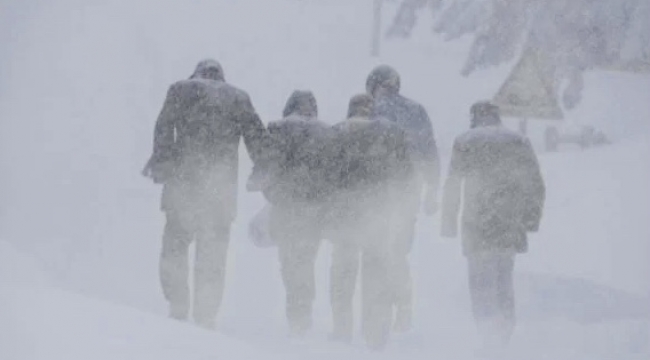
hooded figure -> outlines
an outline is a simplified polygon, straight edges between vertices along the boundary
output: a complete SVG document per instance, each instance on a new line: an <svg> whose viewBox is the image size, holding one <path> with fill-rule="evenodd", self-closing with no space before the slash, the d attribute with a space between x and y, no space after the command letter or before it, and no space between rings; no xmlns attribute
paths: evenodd
<svg viewBox="0 0 650 360"><path fill-rule="evenodd" d="M324 164L324 154L328 147L328 126L316 118L318 114L316 100L310 91L295 91L288 100L283 113L284 118L270 123L268 127L274 145L273 160L265 170L267 179L262 187L264 195L271 204L270 217L270 233L278 247L282 278L286 289L286 314L291 334L302 335L312 326L312 306L315 296L315 281L314 266L321 239L319 218L323 199L327 194L326 179L327 170Z"/></svg>
<svg viewBox="0 0 650 360"><path fill-rule="evenodd" d="M538 231L545 197L545 188L536 156L530 143L525 137L502 126L498 107L487 102L480 102L471 107L471 130L457 137L454 144L448 177L444 189L442 220L442 236L455 237L462 200L462 213L460 217L463 253L468 258L470 290L474 315L480 329L488 334L497 334L501 337L493 341L507 342L514 328L515 321L513 284L512 275L515 254L528 251L527 233Z"/></svg>
<svg viewBox="0 0 650 360"><path fill-rule="evenodd" d="M439 179L439 165L438 154L432 124L424 107L416 102L400 95L401 78L396 70L389 66L381 65L372 70L367 79L366 84L367 93L375 98L373 116L387 119L402 128L406 133L411 158L416 168L410 183L404 187L403 197L407 200L402 202L401 217L395 218L395 241L394 251L397 259L401 259L398 264L399 269L396 276L401 277L400 281L395 281L394 295L396 311L395 330L402 332L410 329L412 321L412 283L408 258L415 235L415 225L424 192L424 209L426 214L431 215L436 211L437 191Z"/></svg>
<svg viewBox="0 0 650 360"><path fill-rule="evenodd" d="M387 342L392 322L392 293L393 254L390 233L391 220L400 208L399 202L403 200L401 191L411 178L412 164L408 156L408 146L405 132L398 126L387 120L372 118L374 99L368 94L354 96L350 102L347 120L333 126L336 153L337 175L336 190L329 203L329 211L332 218L328 236L333 243L330 292L334 326L333 340L351 342L353 331L353 298L355 291L357 273L361 267L362 281L362 329L367 344L373 348L382 348Z"/></svg>
<svg viewBox="0 0 650 360"><path fill-rule="evenodd" d="M268 153L268 134L252 105L246 93L226 83L221 66L215 60L206 60L199 63L190 79L178 81L169 88L166 99L155 126L153 154L144 170L144 174L163 184L162 209L166 213L167 222L165 227L160 265L160 276L164 294L170 305L170 316L177 319L187 319L190 308L190 298L188 282L188 247L195 240L197 247L194 278L193 317L200 326L213 327L219 305L222 297L226 258L231 223L237 211L238 153L240 139L243 138L253 162L260 162L263 154Z"/></svg>

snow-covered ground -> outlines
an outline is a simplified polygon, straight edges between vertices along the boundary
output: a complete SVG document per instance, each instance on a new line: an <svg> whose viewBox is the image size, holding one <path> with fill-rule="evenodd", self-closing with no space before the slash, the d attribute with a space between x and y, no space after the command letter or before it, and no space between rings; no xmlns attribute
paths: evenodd
<svg viewBox="0 0 650 360"><path fill-rule="evenodd" d="M233 227L226 292L216 334L165 319L166 307L158 286L157 264L163 220L158 208L159 189L138 175L150 151L152 128L168 84L189 74L198 60L209 55L222 61L229 81L246 89L265 122L277 117L293 88L312 88L316 94L323 119L333 124L344 116L349 96L362 91L366 74L378 62L394 64L402 74L404 93L424 103L431 115L444 159L455 135L467 127L467 109L474 100L491 97L507 74L508 67L480 72L466 79L458 75L469 41L446 43L431 36L424 22L410 42L385 43L381 59L369 58L371 1L224 0L185 2L168 0L128 2L82 0L36 1L3 1L0 22L3 56L0 60L1 165L0 276L0 359L241 359L474 358L474 331L470 317L464 262L457 241L438 238L438 218L421 218L412 259L416 287L416 327L411 334L396 336L384 354L369 353L358 340L351 346L333 345L326 340L330 325L327 291L330 246L324 244L318 262L318 291L315 330L305 340L287 339L283 310L283 293L275 251L254 248L246 238L246 223L264 201L257 195L242 193L239 217ZM541 232L532 236L530 253L517 259L518 329L506 359L647 359L650 354L650 193L648 76L595 72L587 77L583 104L566 116L572 121L592 123L610 132L616 144L586 151L567 149L560 153L539 155L548 187L548 200ZM250 164L244 154L241 168L243 177L250 171Z"/></svg>

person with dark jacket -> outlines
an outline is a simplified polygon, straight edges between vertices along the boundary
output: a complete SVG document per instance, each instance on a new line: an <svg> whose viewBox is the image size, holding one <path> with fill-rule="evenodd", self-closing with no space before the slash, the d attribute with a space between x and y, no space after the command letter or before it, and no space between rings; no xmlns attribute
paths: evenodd
<svg viewBox="0 0 650 360"><path fill-rule="evenodd" d="M427 215L431 215L436 212L437 204L437 189L439 181L439 159L432 124L426 111L423 106L412 100L400 95L400 77L396 70L386 65L381 65L372 70L367 79L366 86L367 93L375 97L375 104L373 116L384 118L400 126L406 133L409 146L410 156L415 166L415 171L410 182L405 188L403 206L394 222L395 236L394 248L396 267L392 282L394 290L394 295L396 314L394 327L396 331L406 331L411 328L412 318L412 283L408 258L415 237L415 225L421 204L422 197L424 191L424 210Z"/></svg>
<svg viewBox="0 0 650 360"><path fill-rule="evenodd" d="M463 252L468 261L469 283L473 313L480 331L489 345L505 345L514 331L515 321L515 308L512 271L513 273L515 254L527 252L527 233L538 231L545 198L545 187L535 153L529 141L521 135L502 126L498 107L488 102L479 102L471 107L471 129L455 139L448 176L444 188L442 220L442 237L456 237L458 230L458 219L462 201L461 230Z"/></svg>
<svg viewBox="0 0 650 360"><path fill-rule="evenodd" d="M239 141L243 138L253 162L260 162L269 144L268 133L255 111L248 95L243 91L225 82L223 71L219 63L213 60L204 60L198 64L194 73L189 79L176 82L170 86L161 112L155 126L153 153L143 172L145 176L153 178L154 182L163 184L162 209L166 215L160 264L160 278L164 294L170 305L170 317L181 320L187 319L190 309L190 297L188 281L188 246L196 241L196 258L194 268L193 318L198 325L213 328L222 297L231 224L237 212L238 154Z"/></svg>
<svg viewBox="0 0 650 360"><path fill-rule="evenodd" d="M393 264L392 240L390 236L391 219L400 208L399 203L403 200L402 191L412 172L412 164L409 158L405 132L400 127L389 121L372 117L373 99L370 95L364 94L353 97L350 102L348 119L334 126L333 139L337 155L334 161L338 167L338 171L332 171L337 177L334 195L330 197L329 208L335 219L332 224L336 225L329 229L328 237L333 243L330 292L334 323L333 340L348 342L352 340L353 328L353 299L358 271L361 266L362 288L362 329L366 342L371 348L380 349L387 343L392 323L392 288L389 282Z"/></svg>
<svg viewBox="0 0 650 360"><path fill-rule="evenodd" d="M282 277L286 291L286 313L291 335L303 335L312 326L312 306L315 296L315 262L321 239L321 230L319 220L323 196L326 196L325 179L326 169L323 155L327 148L328 125L318 120L317 104L314 95L308 91L295 91L289 99L283 112L283 119L269 123L268 127L275 149L272 164L266 170L268 179L262 188L265 196L270 203L270 235L277 243Z"/></svg>

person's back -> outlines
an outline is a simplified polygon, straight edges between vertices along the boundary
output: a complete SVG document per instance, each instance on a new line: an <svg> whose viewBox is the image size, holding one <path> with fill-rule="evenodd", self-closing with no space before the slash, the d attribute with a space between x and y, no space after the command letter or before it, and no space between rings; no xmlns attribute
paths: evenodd
<svg viewBox="0 0 650 360"><path fill-rule="evenodd" d="M159 271L164 294L170 305L170 317L186 321L191 307L194 319L201 326L213 328L218 308L222 298L230 227L236 213L238 154L239 141L243 138L253 162L259 163L268 147L268 134L252 105L246 93L226 84L221 67L216 61L208 60L199 63L190 79L179 81L170 86L162 109L155 126L153 153L143 172L157 183L164 184L161 206L166 215ZM196 260L194 266L194 296L191 300L188 281L188 248L192 242L196 242Z"/></svg>
<svg viewBox="0 0 650 360"><path fill-rule="evenodd" d="M488 346L499 346L507 344L515 327L515 303L513 277L515 254L528 251L527 233L538 231L545 197L545 188L536 156L530 143L526 138L502 126L498 107L487 102L478 102L471 107L471 129L458 137L455 141L444 191L442 214L442 236L455 237L458 232L458 216L461 218L463 252L467 259L471 302L474 318Z"/></svg>
<svg viewBox="0 0 650 360"><path fill-rule="evenodd" d="M333 128L337 146L340 150L340 175L339 189L345 191L353 193L375 193L382 188L386 188L400 181L405 181L411 173L412 165L409 160L407 145L404 132L394 124L384 119L372 119L364 117L352 117L334 126Z"/></svg>
<svg viewBox="0 0 650 360"><path fill-rule="evenodd" d="M433 215L437 209L437 196L439 177L439 159L432 124L424 107L420 104L400 94L401 80L396 70L386 65L381 65L372 70L366 81L366 91L375 98L374 116L386 119L404 130L409 151L409 156L414 166L414 172L409 182L404 185L401 194L404 200L400 202L400 209L394 223L395 251L396 272L398 280L394 282L396 317L394 327L396 331L403 332L411 329L412 319L412 282L408 257L415 238L415 226L422 203L426 215Z"/></svg>
<svg viewBox="0 0 650 360"><path fill-rule="evenodd" d="M235 217L237 204L238 164L238 149L242 136L254 162L259 162L268 143L266 130L257 115L246 93L225 82L222 70L218 63L209 60L200 63L191 78L174 83L168 91L167 98L156 125L152 163L169 161L173 164L173 170L166 175L162 206L164 210L173 209L191 210L204 205L212 208L216 207L231 218Z"/></svg>
<svg viewBox="0 0 650 360"><path fill-rule="evenodd" d="M527 213L527 195L535 190L530 187L539 187L535 180L536 162L527 139L521 135L502 126L491 126L472 129L457 139L457 146L464 154L465 181L464 190L466 207L463 213L463 222L471 223L473 228L482 228L484 236L498 238L509 232L526 233L524 218ZM515 246L521 251L525 245L523 243Z"/></svg>
<svg viewBox="0 0 650 360"><path fill-rule="evenodd" d="M373 117L386 119L400 126L405 132L407 139L411 159L414 163L421 181L428 186L427 192L434 198L439 179L439 165L438 154L431 121L424 107L420 104L400 94L400 78L396 71L388 66L379 66L372 71L367 80L366 86L367 90L375 99L375 104L373 110Z"/></svg>
<svg viewBox="0 0 650 360"><path fill-rule="evenodd" d="M337 156L334 161L338 169L331 172L336 177L334 194L329 204L332 225L329 230L329 238L333 243L331 278L331 295L334 325L332 336L335 340L350 341L352 337L353 321L353 300L357 272L360 266L363 279L363 314L362 319L363 333L368 345L374 348L382 348L388 340L392 320L390 291L389 287L392 249L391 250L390 225L394 212L400 208L399 201L403 200L400 192L410 177L412 168L404 132L400 127L386 120L372 118L373 98L365 94L351 98L348 119L333 127L333 137ZM363 261L359 266L360 253Z"/></svg>
<svg viewBox="0 0 650 360"><path fill-rule="evenodd" d="M271 122L268 126L273 145L271 160L266 168L258 168L258 177L266 177L262 187L265 196L271 204L269 218L270 235L277 245L282 277L286 292L286 315L290 330L293 335L303 335L312 325L312 306L315 296L315 262L321 239L320 213L325 171L321 160L327 147L327 136L328 126L317 119L317 110L316 99L310 91L296 91L290 97L283 112L283 119Z"/></svg>
<svg viewBox="0 0 650 360"><path fill-rule="evenodd" d="M329 126L323 122L317 119L317 108L312 94L305 91L296 91L291 95L284 112L284 118L270 123L268 127L274 146L274 162L270 169L272 179L263 191L266 197L273 205L286 205L293 202L304 203L313 203L319 201L327 194L325 177L327 170L325 154L328 150L329 144Z"/></svg>
<svg viewBox="0 0 650 360"><path fill-rule="evenodd" d="M228 166L229 170L237 162L239 140L241 136L241 126L237 113L240 109L238 103L246 98L246 94L225 82L199 78L179 81L172 86L173 91L188 102L179 108L176 130L177 144L183 171L181 176L187 176L195 180L200 180L202 172L212 167Z"/></svg>
<svg viewBox="0 0 650 360"><path fill-rule="evenodd" d="M498 124L479 124L458 137L455 142L450 167L450 179L446 188L446 206L443 213L443 224L452 222L446 218L455 217L460 209L460 201L456 189L460 190L459 180L463 182L463 205L462 222L464 230L463 241L465 253L487 250L511 250L517 252L527 251L526 231L535 231L539 223L544 195L544 187L536 156L529 141L521 135Z"/></svg>

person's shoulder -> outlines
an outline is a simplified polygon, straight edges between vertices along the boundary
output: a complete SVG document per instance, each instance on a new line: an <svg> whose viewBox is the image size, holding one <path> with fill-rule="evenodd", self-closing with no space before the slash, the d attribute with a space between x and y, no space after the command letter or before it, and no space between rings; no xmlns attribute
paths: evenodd
<svg viewBox="0 0 650 360"><path fill-rule="evenodd" d="M219 80L203 79L190 79L186 81L194 82L198 86L203 87L210 90L210 92L223 98L230 99L242 103L251 103L249 94L245 91L231 84L224 81Z"/></svg>
<svg viewBox="0 0 650 360"><path fill-rule="evenodd" d="M328 124L318 119L312 119L301 116L295 115L289 115L289 116L276 120L269 122L268 126L278 128L282 127L303 128L323 129L331 127Z"/></svg>
<svg viewBox="0 0 650 360"><path fill-rule="evenodd" d="M528 143L528 139L523 135L504 126L501 125L497 126L489 126L479 127L468 130L456 138L456 142L462 145L470 145L477 142L481 142L482 143L486 141L503 143L522 144Z"/></svg>
<svg viewBox="0 0 650 360"><path fill-rule="evenodd" d="M480 140L484 140L487 137L491 136L492 130L484 127L478 127L467 130L456 137L454 143L454 147L467 147Z"/></svg>
<svg viewBox="0 0 650 360"><path fill-rule="evenodd" d="M424 106L419 102L415 100L400 94L398 94L397 97L400 100L398 101L404 105L404 106L414 110L421 111L426 111Z"/></svg>
<svg viewBox="0 0 650 360"><path fill-rule="evenodd" d="M221 84L218 82L212 80L196 78L191 78L189 79L184 79L177 81L170 86L170 92L178 93L193 94L195 95L200 94L206 95L211 94L213 90L221 89ZM222 88L227 90L227 87Z"/></svg>
<svg viewBox="0 0 650 360"><path fill-rule="evenodd" d="M344 121L340 121L330 126L330 129L334 132L339 132L344 131L347 127L347 120L342 120Z"/></svg>
<svg viewBox="0 0 650 360"><path fill-rule="evenodd" d="M187 89L198 86L198 83L193 79L183 79L175 82L171 84L169 88L169 92L175 92L177 93L185 91Z"/></svg>
<svg viewBox="0 0 650 360"><path fill-rule="evenodd" d="M175 99L179 101L196 101L210 92L206 89L205 85L195 79L184 79L175 82L171 84L168 90L167 95L168 98Z"/></svg>
<svg viewBox="0 0 650 360"><path fill-rule="evenodd" d="M409 114L409 118L413 121L420 123L423 126L430 122L429 116L427 111L423 104L412 99L399 94L399 103L404 111Z"/></svg>
<svg viewBox="0 0 650 360"><path fill-rule="evenodd" d="M510 129L504 126L498 126L496 132L495 136L503 142L507 143L520 145L529 144L529 139L524 135L516 131Z"/></svg>
<svg viewBox="0 0 650 360"><path fill-rule="evenodd" d="M335 131L347 133L357 133L362 131L366 131L374 129L378 127L375 121L365 117L352 117L338 123L332 126Z"/></svg>
<svg viewBox="0 0 650 360"><path fill-rule="evenodd" d="M249 94L245 91L233 85L223 81L214 81L212 85L220 90L229 94L239 100L246 102L250 102L250 98Z"/></svg>
<svg viewBox="0 0 650 360"><path fill-rule="evenodd" d="M377 116L372 119L372 123L376 125L375 126L391 130L400 131L404 129L399 125L393 121L389 120L387 117L381 116Z"/></svg>
<svg viewBox="0 0 650 360"><path fill-rule="evenodd" d="M320 119L316 118L309 121L313 124L313 127L318 128L327 129L331 127L331 125Z"/></svg>
<svg viewBox="0 0 650 360"><path fill-rule="evenodd" d="M267 127L269 130L282 128L282 127L286 125L287 119L285 118L280 118L282 119L278 119L270 121L267 125Z"/></svg>

